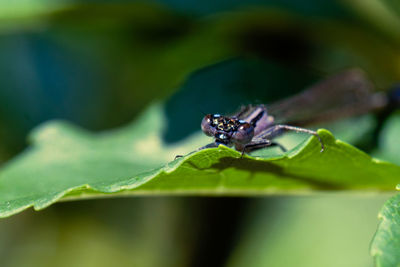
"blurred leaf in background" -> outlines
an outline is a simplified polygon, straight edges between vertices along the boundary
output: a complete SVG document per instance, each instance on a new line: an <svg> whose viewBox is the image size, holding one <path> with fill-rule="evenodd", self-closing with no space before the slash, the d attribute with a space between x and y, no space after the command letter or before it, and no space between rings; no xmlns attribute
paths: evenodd
<svg viewBox="0 0 400 267"><path fill-rule="evenodd" d="M54 118L64 118L91 129L102 129L116 126L129 121L154 98L162 99L176 91L192 71L228 58L241 56L244 66L233 70L223 70L223 76L233 78L221 84L226 103L230 102L231 88L247 88L231 95L237 99L231 102L234 107L239 100L269 102L280 96L267 97L266 90L278 92L285 96L330 73L349 67L358 66L366 70L382 90L391 85L399 76L399 56L397 35L381 32L346 3L331 1L310 4L293 1L262 1L250 2L245 5L237 2L222 2L218 4L168 1L150 4L134 3L117 4L66 2L50 5L46 2L25 1L25 3L5 3L1 19L4 26L1 45L2 49L2 82L0 120L6 155L22 149L23 139L32 127L43 121ZM177 99L167 108L172 121L181 113L186 102ZM305 74L297 76L302 80L276 86L278 79L269 84L271 77L291 77L296 72ZM166 141L175 141L188 131L181 130L166 134ZM186 83L191 93L192 98L198 96L197 89ZM214 88L205 80L202 88ZM209 83L219 83L219 79L208 79ZM224 103L219 103L223 112L227 109ZM262 64L269 66L254 72ZM229 13L221 11L235 10ZM194 129L194 124L188 128Z"/></svg>
<svg viewBox="0 0 400 267"><path fill-rule="evenodd" d="M399 265L400 259L400 255L398 252L400 248L400 240L399 236L400 234L398 226L400 222L400 204L399 202L400 196L399 194L387 200L379 214L379 225L371 244L371 254L374 258L375 266L394 266Z"/></svg>
<svg viewBox="0 0 400 267"><path fill-rule="evenodd" d="M196 221L198 215L194 212L187 210L185 202L177 198L138 198L136 199L117 199L110 201L101 200L88 202L62 204L54 209L49 209L41 214L34 214L28 212L1 222L0 253L3 259L1 266L113 266L117 261L119 266L186 266L194 247L194 242L196 238L194 230L198 229L199 225ZM193 200L189 203L195 207L199 205Z"/></svg>
<svg viewBox="0 0 400 267"><path fill-rule="evenodd" d="M277 0L227 1L193 1L163 0L148 2L130 1L107 3L96 1L2 1L0 7L0 162L10 159L26 146L24 141L29 131L40 123L55 118L66 120L92 130L101 130L120 126L132 120L154 100L169 99L165 107L169 127L164 134L164 142L176 142L197 129L201 112L231 112L241 103L269 102L294 93L334 72L350 67L360 67L366 71L380 90L386 90L400 79L400 32L399 5L394 1L305 1ZM196 199L194 203L185 198L106 200L60 204L38 214L27 212L0 222L0 251L4 266L51 266L81 263L85 266L109 266L119 261L121 265L160 266L222 266L239 266L252 261L255 265L294 264L298 266L320 266L328 261L343 266L368 266L367 243L371 237L382 198L354 200L336 197L328 199L237 199ZM398 117L395 113L386 120L371 116L339 124L328 128L356 143L366 141L371 131L383 121L383 130L377 147L372 148L376 156L398 162ZM183 117L191 120L184 125L178 123ZM194 137L192 145L203 141Z"/></svg>
<svg viewBox="0 0 400 267"><path fill-rule="evenodd" d="M239 236L234 250L227 266L300 266L310 267L315 266L374 266L368 251L371 238L376 227L376 212L382 205L389 195L375 196L350 196L326 195L308 198L302 197L291 197L273 200L273 209L262 209L270 199L258 200L249 212L247 217L248 223Z"/></svg>

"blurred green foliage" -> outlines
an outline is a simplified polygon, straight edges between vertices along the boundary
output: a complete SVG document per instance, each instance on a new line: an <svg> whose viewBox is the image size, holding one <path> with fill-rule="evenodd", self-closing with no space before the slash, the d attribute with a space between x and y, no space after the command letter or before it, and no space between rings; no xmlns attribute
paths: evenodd
<svg viewBox="0 0 400 267"><path fill-rule="evenodd" d="M366 70L377 84L379 89L385 89L399 79L399 42L395 30L390 34L382 31L365 16L363 9L355 8L353 4L333 1L307 3L294 1L258 1L244 5L238 2L222 2L218 4L168 1L156 3L133 3L117 4L65 2L50 4L46 1L4 2L1 16L3 31L0 44L2 49L0 69L2 85L0 119L1 137L4 141L2 153L10 156L23 148L23 140L29 130L39 123L52 118L64 118L94 130L113 127L128 122L155 98L162 99L173 94L193 71L229 58L240 57L238 70L222 70L221 81L226 80L218 89L224 96L220 112L228 110L227 103L232 102L231 110L242 97L247 102L268 102L279 96L271 97L266 91L275 91L287 95L328 74L349 67L357 66ZM203 88L212 88L221 84L220 79L197 80L197 88L192 87L190 80L182 86L190 88L192 98L197 97ZM167 108L173 122L177 113L182 114L186 101L175 100ZM171 141L194 130L194 123L189 127L166 135L166 140ZM276 86L281 77L292 76L297 72L300 79ZM207 99L212 99L208 92L198 104L202 108L209 108ZM225 93L247 85L246 90L240 90L231 97ZM262 86L265 82L274 84L273 88ZM370 0L365 6L372 5ZM16 105L9 103L26 103Z"/></svg>
<svg viewBox="0 0 400 267"><path fill-rule="evenodd" d="M233 1L196 1L160 0L151 2L129 1L115 1L108 3L97 1L2 1L0 7L0 163L9 160L26 147L25 140L28 132L39 124L50 119L64 119L94 131L116 127L131 121L154 101L167 99L164 140L170 147L182 144L170 144L196 131L202 112L230 112L240 104L258 102L266 103L291 94L330 74L348 67L359 67L367 71L379 90L388 90L400 77L400 7L396 1L386 0L354 1L321 1L271 0ZM278 266L282 264L301 266L319 266L327 262L342 266L368 266L366 241L371 239L376 214L383 198L354 200L337 196L324 200L311 198L304 200L283 198L191 200L180 198L108 200L59 204L39 214L28 212L0 221L0 252L3 266L54 266L58 265L109 266L118 262L127 266L211 266L238 266L252 262L256 265ZM398 163L398 115L389 118L369 116L366 120L352 120L327 127L337 136L363 147L378 133L378 144L369 148L377 157ZM195 147L204 141L195 134L186 147ZM317 224L325 226L313 231ZM349 218L345 224L340 218ZM253 216L247 217L249 210Z"/></svg>
<svg viewBox="0 0 400 267"><path fill-rule="evenodd" d="M399 264L400 260L400 256L398 252L400 248L400 240L399 236L400 234L400 230L398 226L400 222L400 195L398 194L387 201L384 205L379 214L380 223L377 230L372 242L371 247L371 253L374 257L374 259L376 266L395 266Z"/></svg>
<svg viewBox="0 0 400 267"><path fill-rule="evenodd" d="M300 266L333 266L374 266L368 254L369 244L376 226L376 212L382 205L389 195L375 196L348 196L326 195L308 198L302 197L291 197L274 201L274 207L271 211L264 208L266 200L261 200L254 204L257 208L250 212L247 218L247 226L239 236L238 245L229 261L228 266Z"/></svg>

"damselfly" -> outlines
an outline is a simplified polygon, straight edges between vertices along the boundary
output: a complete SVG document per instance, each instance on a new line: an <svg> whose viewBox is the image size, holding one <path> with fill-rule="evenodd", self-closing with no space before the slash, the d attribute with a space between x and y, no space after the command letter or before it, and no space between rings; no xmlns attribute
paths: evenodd
<svg viewBox="0 0 400 267"><path fill-rule="evenodd" d="M234 146L237 151L244 153L271 146L277 146L286 151L285 147L271 140L287 131L300 132L316 136L321 144L321 153L325 148L324 144L317 132L303 127L309 125L362 114L385 107L387 100L386 94L375 92L373 85L362 71L353 68L331 77L296 95L270 105L253 105L243 106L240 111L232 116L223 116L219 114L209 114L204 117L201 123L202 130L205 134L214 138L214 142L203 147L198 150L224 145L230 147Z"/></svg>

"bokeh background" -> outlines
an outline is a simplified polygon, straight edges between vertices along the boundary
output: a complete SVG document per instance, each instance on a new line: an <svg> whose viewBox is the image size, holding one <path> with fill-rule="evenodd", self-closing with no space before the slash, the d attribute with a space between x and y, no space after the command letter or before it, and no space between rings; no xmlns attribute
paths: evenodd
<svg viewBox="0 0 400 267"><path fill-rule="evenodd" d="M149 1L60 1L36 0L12 1L0 0L0 165L4 164L28 146L27 138L30 131L43 122L54 119L67 120L92 131L102 131L121 126L133 120L151 104L157 102L163 103L168 125L163 134L165 144L177 142L198 130L203 113L232 112L241 104L270 102L291 95L332 74L347 68L358 67L364 69L379 91L390 91L400 81L400 6L396 1L384 0L352 1L348 0L312 1L280 0L220 1L167 0ZM239 198L142 197L59 203L41 212L28 211L0 221L0 250L1 266L295 266L373 266L368 250L377 222L377 212L389 195L357 195L328 193L315 196ZM398 163L400 121L398 113L371 114L325 126L337 136L380 158Z"/></svg>

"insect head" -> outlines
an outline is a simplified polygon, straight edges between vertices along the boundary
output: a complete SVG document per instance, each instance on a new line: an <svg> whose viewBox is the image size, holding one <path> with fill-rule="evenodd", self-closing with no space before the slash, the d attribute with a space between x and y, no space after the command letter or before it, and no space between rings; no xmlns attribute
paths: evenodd
<svg viewBox="0 0 400 267"><path fill-rule="evenodd" d="M227 145L231 145L234 143L248 144L247 143L251 142L254 135L254 127L246 121L238 119L234 117L230 117L222 116L219 114L207 114L203 119L201 125L202 130L206 135L214 137L216 142L222 144Z"/></svg>

